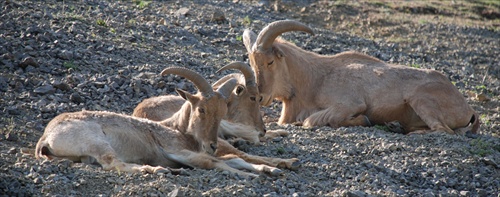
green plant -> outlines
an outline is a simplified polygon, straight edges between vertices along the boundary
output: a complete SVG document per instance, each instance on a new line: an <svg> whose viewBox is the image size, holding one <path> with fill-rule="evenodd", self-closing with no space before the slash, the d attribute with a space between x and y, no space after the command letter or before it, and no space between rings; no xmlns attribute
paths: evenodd
<svg viewBox="0 0 500 197"><path fill-rule="evenodd" d="M67 61L63 63L63 66L68 69L72 68L70 69L76 69L77 67L74 63L73 61L68 61L70 62Z"/></svg>
<svg viewBox="0 0 500 197"><path fill-rule="evenodd" d="M388 127L384 125L377 125L373 126L373 127L379 130L382 130L388 132L390 131Z"/></svg>
<svg viewBox="0 0 500 197"><path fill-rule="evenodd" d="M477 155L483 157L484 157L493 153L493 149L497 149L497 148L493 146L488 142L485 141L481 139L474 139L470 141L471 148L470 152L475 155Z"/></svg>
<svg viewBox="0 0 500 197"><path fill-rule="evenodd" d="M276 149L277 153L282 154L286 153L287 152L284 148L280 146L281 147L279 147Z"/></svg>
<svg viewBox="0 0 500 197"><path fill-rule="evenodd" d="M150 1L149 1L140 0L135 2L136 4L139 8L139 9L143 9L147 7L150 3Z"/></svg>
<svg viewBox="0 0 500 197"><path fill-rule="evenodd" d="M106 21L105 21L102 19L97 19L96 24L103 27L107 27Z"/></svg>
<svg viewBox="0 0 500 197"><path fill-rule="evenodd" d="M252 19L250 19L250 18L248 15L244 17L243 20L243 25L247 25L247 26L251 24L252 23Z"/></svg>
<svg viewBox="0 0 500 197"><path fill-rule="evenodd" d="M415 68L421 68L421 66L419 64L413 63L409 66Z"/></svg>
<svg viewBox="0 0 500 197"><path fill-rule="evenodd" d="M241 35L237 35L236 38L237 41L242 41L242 36Z"/></svg>

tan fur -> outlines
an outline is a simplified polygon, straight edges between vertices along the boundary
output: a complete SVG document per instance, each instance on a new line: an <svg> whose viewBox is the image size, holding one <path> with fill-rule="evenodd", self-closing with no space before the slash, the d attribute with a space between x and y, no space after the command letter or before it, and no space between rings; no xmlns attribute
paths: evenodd
<svg viewBox="0 0 500 197"><path fill-rule="evenodd" d="M399 121L407 133L420 130L443 131L450 133L463 133L466 129L461 129L470 125L470 131L477 134L479 127L479 118L477 114L467 103L463 96L444 75L434 70L422 69L417 69L405 66L388 64L376 58L354 52L345 52L335 55L319 55L302 49L289 42L278 38L274 42L271 49L263 51L247 46L250 63L256 74L260 93L263 98L262 105L270 105L273 99L277 99L283 102L283 109L278 123L282 124L286 123L303 122L303 126L323 126L328 125L333 127L378 124L382 125L388 122ZM245 44L253 44L250 38L255 34L245 32Z"/></svg>
<svg viewBox="0 0 500 197"><path fill-rule="evenodd" d="M237 79L239 84L235 89L230 96L228 106L228 112L221 122L219 129L219 136L223 138L240 138L255 144L260 144L259 136L263 136L266 133L265 128L260 111L260 106L258 102L249 98L258 93L249 92L245 87L245 80L242 74L233 74L227 79ZM180 109L184 101L180 96L168 95L145 99L134 109L133 116L145 118L156 121L162 120L171 116ZM224 81L218 81L218 83L214 84L214 89L218 88Z"/></svg>
<svg viewBox="0 0 500 197"><path fill-rule="evenodd" d="M245 153L235 148L222 138L232 137L241 138L257 144L260 142L258 132L252 132L256 130L251 122L243 121L242 117L250 117L241 115L248 111L257 103L257 109L259 109L258 103L240 101L244 99L250 101L250 94L237 94L233 91L228 106L228 114L241 114L238 117L229 115L225 116L226 120L222 120L220 124L219 131L225 134L218 139L218 145L216 155L219 159L225 160L227 164L234 168L250 170L256 172L277 175L282 172L275 167L292 169L295 170L301 165L297 158L287 159L263 157L251 155ZM134 110L133 116L154 120L171 119L179 119L168 116L170 114L184 114L182 113L175 113L175 110L179 110L180 97L168 95L146 99L137 106ZM274 135L279 134L284 135L288 133L284 132L278 133L270 131L270 135ZM165 124L168 126L174 126L176 122ZM174 127L182 132L182 127ZM260 118L260 111L255 111L259 114L258 118ZM187 102L182 106L184 107L189 104ZM215 84L214 89L217 88L217 84ZM236 103L235 100L241 100Z"/></svg>
<svg viewBox="0 0 500 197"><path fill-rule="evenodd" d="M218 145L217 131L221 120L227 112L227 99L226 90L235 86L235 81L229 81L218 91L204 94L200 92L195 95L179 90L178 91L187 101L180 110L167 119L160 122L109 112L85 111L61 114L50 121L38 142L35 151L36 157L49 159L60 158L70 159L74 161L90 161L94 159L106 170L115 170L125 172L139 172L144 171L152 173L163 171L168 171L167 167L189 166L207 169L217 168L237 173L244 176L258 176L251 173L244 172L227 165L237 163L237 160L227 163L212 156L215 152Z"/></svg>

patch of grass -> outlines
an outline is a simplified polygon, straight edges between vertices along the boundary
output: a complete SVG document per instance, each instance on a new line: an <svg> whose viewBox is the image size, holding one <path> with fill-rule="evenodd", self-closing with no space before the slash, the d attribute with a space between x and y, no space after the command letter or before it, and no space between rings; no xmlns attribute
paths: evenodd
<svg viewBox="0 0 500 197"><path fill-rule="evenodd" d="M373 127L379 130L384 130L382 131L390 132L389 128L387 126L383 125L377 125L373 126Z"/></svg>
<svg viewBox="0 0 500 197"><path fill-rule="evenodd" d="M110 30L111 33L115 34L116 33L116 29L112 28Z"/></svg>
<svg viewBox="0 0 500 197"><path fill-rule="evenodd" d="M74 63L73 61L67 61L63 63L63 66L68 69L76 69L77 67Z"/></svg>
<svg viewBox="0 0 500 197"><path fill-rule="evenodd" d="M139 9L144 9L149 6L150 2L151 3L150 1L138 0L139 1L135 1L135 2Z"/></svg>
<svg viewBox="0 0 500 197"><path fill-rule="evenodd" d="M236 38L237 41L242 41L242 36L241 35L237 35Z"/></svg>
<svg viewBox="0 0 500 197"><path fill-rule="evenodd" d="M413 63L409 65L411 66L409 67L417 68L421 68L421 66L419 64Z"/></svg>
<svg viewBox="0 0 500 197"><path fill-rule="evenodd" d="M481 122L486 126L490 126L491 124L491 123L490 119L488 119L486 114L481 114L480 117Z"/></svg>
<svg viewBox="0 0 500 197"><path fill-rule="evenodd" d="M102 19L97 19L96 24L103 27L107 27L107 25L106 21L105 21Z"/></svg>
<svg viewBox="0 0 500 197"><path fill-rule="evenodd" d="M283 154L287 152L284 148L280 146L280 148L279 146L276 150L278 154Z"/></svg>
<svg viewBox="0 0 500 197"><path fill-rule="evenodd" d="M481 139L474 139L470 141L471 148L470 152L475 155L477 155L483 157L492 154L495 149L497 149L498 152L498 147L494 147L492 144Z"/></svg>
<svg viewBox="0 0 500 197"><path fill-rule="evenodd" d="M425 24L429 22L425 19L419 19L418 23L419 21L419 24Z"/></svg>
<svg viewBox="0 0 500 197"><path fill-rule="evenodd" d="M136 20L135 19L131 19L127 21L127 26L134 26L136 24Z"/></svg>
<svg viewBox="0 0 500 197"><path fill-rule="evenodd" d="M250 24L251 26L252 20L248 15L244 17L243 20L243 25L249 26Z"/></svg>

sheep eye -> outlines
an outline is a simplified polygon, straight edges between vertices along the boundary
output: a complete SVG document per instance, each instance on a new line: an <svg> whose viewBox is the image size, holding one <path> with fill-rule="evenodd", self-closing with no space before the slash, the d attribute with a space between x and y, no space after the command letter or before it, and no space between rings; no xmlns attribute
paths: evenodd
<svg viewBox="0 0 500 197"><path fill-rule="evenodd" d="M254 101L256 100L256 97L250 97L251 100Z"/></svg>
<svg viewBox="0 0 500 197"><path fill-rule="evenodd" d="M198 112L202 114L206 113L204 112L206 111L202 108L198 108Z"/></svg>
<svg viewBox="0 0 500 197"><path fill-rule="evenodd" d="M274 59L273 61L269 62L268 65L268 66L274 63Z"/></svg>

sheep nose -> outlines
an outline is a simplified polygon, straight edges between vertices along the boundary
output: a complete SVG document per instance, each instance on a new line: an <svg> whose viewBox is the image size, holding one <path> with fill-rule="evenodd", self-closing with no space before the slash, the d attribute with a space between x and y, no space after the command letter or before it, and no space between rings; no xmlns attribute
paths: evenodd
<svg viewBox="0 0 500 197"><path fill-rule="evenodd" d="M217 143L212 143L211 142L210 147L213 151L214 152L216 152L217 148Z"/></svg>
<svg viewBox="0 0 500 197"><path fill-rule="evenodd" d="M263 98L261 95L259 98L259 103L262 102Z"/></svg>

